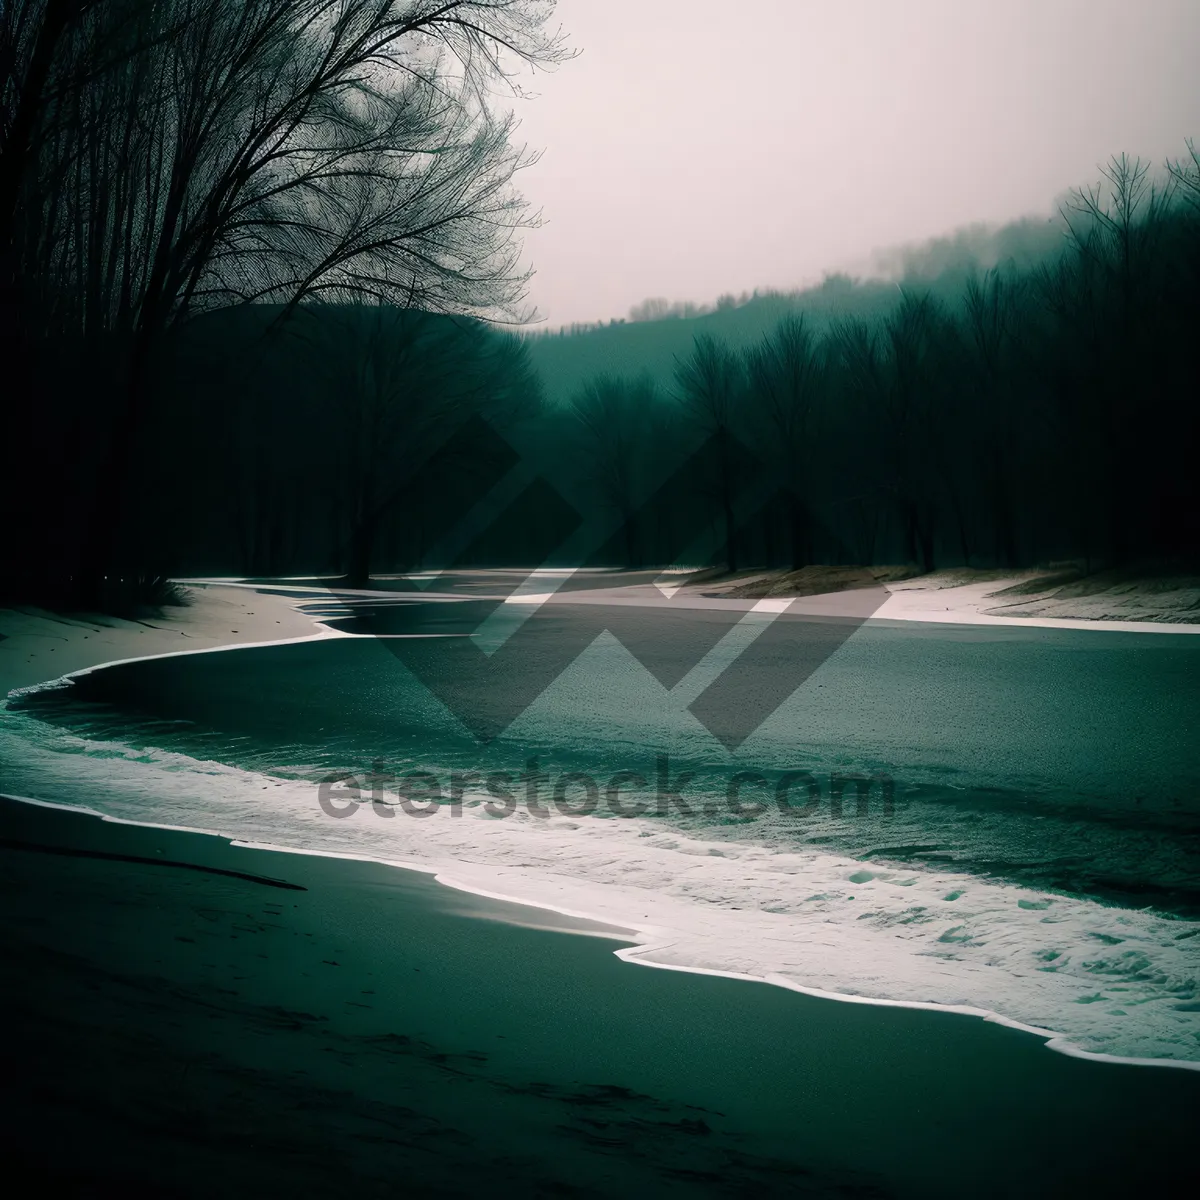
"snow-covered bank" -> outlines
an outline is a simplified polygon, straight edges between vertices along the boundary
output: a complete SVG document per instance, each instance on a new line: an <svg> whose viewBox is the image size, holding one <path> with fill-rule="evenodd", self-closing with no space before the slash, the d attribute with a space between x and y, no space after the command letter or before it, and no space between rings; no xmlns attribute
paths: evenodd
<svg viewBox="0 0 1200 1200"><path fill-rule="evenodd" d="M932 621L950 619L985 624L1016 621L1057 626L1094 627L1098 624L1116 629L1200 632L1200 577L1144 575L1123 577L1115 572L1079 577L1070 572L1033 571L1008 575L960 570L939 572L913 579L884 584L892 597L875 615L881 618Z"/></svg>
<svg viewBox="0 0 1200 1200"><path fill-rule="evenodd" d="M137 621L91 614L63 615L32 609L0 610L0 695L115 660L321 635L323 630L283 595L256 592L243 587L204 586L187 589L188 605Z"/></svg>
<svg viewBox="0 0 1200 1200"><path fill-rule="evenodd" d="M112 816L222 832L247 841L419 866L462 888L638 930L638 947L626 955L651 965L740 975L857 999L996 1012L1088 1052L1130 1059L1198 1062L1195 922L1162 912L1112 905L1053 886L956 871L954 861L905 862L908 850L967 849L973 860L1025 863L1023 829L1036 856L1086 857L1094 874L1119 876L1131 859L1128 837L1097 822L1057 842L1049 832L1072 822L1072 811L1006 809L994 796L986 806L913 807L845 853L816 827L799 839L791 828L683 829L652 820L603 820L572 814L494 820L473 791L429 822L365 808L355 820L332 820L319 801L313 752L330 744L329 716L351 722L364 763L387 742L370 719L393 695L364 667L376 656L394 673L395 660L369 638L152 664L177 671L188 696L198 692L205 672L241 674L220 703L277 715L285 739L267 740L265 764L228 765L230 740L163 747L171 728L131 741L76 736L17 707L0 715L4 790L94 809ZM1156 715L1155 697L1195 694L1184 686L1194 644L1072 634L1061 640L1089 644L1056 679L1032 672L1052 634L909 625L902 629L862 629L843 647L820 692L783 724L752 765L796 764L769 751L802 747L802 763L827 762L905 761L915 771L993 762L996 781L1056 778L1058 747L1022 739L1024 727L1053 730L1082 770L1111 777L1123 764L1105 758L1108 746L1141 746L1171 726ZM604 748L626 747L598 760L597 774L629 765L628 747L653 743L677 727L653 722L679 707L614 638L599 637L522 729L517 744L567 747L580 713ZM434 719L422 707L411 764L442 774L460 760L439 757ZM1169 871L1138 849L1133 880L1162 884ZM915 711L936 738L897 733L896 708ZM1187 728L1146 761L1187 762ZM945 658L941 645L995 644L987 657ZM1053 696L1097 697L1083 722ZM306 719L317 729L310 746L293 756ZM273 678L264 659L293 659L284 675ZM940 681L922 696L906 685L919 677ZM257 615L261 599L245 586L243 610ZM341 691L335 666L358 655ZM980 709L974 693L1015 703ZM166 708L160 715L185 728L187 715ZM1145 669L1151 658L1171 664L1166 675ZM345 742L337 768L358 762ZM958 778L965 785L988 782L986 772ZM1168 829L1153 842L1174 854ZM601 604L599 591L566 594ZM250 727L232 721L233 743ZM999 735L985 746L975 736L980 730ZM747 603L696 597L700 605ZM1169 809L1172 790L1154 793Z"/></svg>
<svg viewBox="0 0 1200 1200"><path fill-rule="evenodd" d="M868 587L883 587L891 594L871 619L990 625L1018 624L1060 628L1104 628L1134 632L1200 632L1200 577L1177 574L1102 572L1088 575L1072 568L1004 572L959 568L918 575L904 568L810 567L797 571L744 572L733 578L702 578L687 585L685 590L714 598L809 597Z"/></svg>

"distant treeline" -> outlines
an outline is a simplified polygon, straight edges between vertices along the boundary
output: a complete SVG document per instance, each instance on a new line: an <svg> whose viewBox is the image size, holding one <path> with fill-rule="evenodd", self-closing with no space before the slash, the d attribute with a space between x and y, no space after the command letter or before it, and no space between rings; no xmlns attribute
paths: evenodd
<svg viewBox="0 0 1200 1200"><path fill-rule="evenodd" d="M1195 559L1198 542L1195 345L1200 289L1200 166L1193 160L1154 185L1144 164L1118 157L1096 188L1075 193L1053 231L1037 231L1038 250L983 269L972 256L932 256L935 274L922 278L912 257L900 282L833 281L793 297L767 296L713 312L680 332L678 317L562 339L522 339L476 322L365 305L305 309L269 338L269 312L243 309L197 323L170 385L165 443L188 448L172 506L139 505L161 528L143 543L182 547L171 568L267 573L400 571L434 566L519 564L799 566L815 562L1006 566L1078 557L1096 566L1149 558ZM565 393L542 351L585 358L589 341L638 336L676 339L665 371L636 346ZM738 330L761 303L770 322ZM150 493L171 491L165 478Z"/></svg>
<svg viewBox="0 0 1200 1200"><path fill-rule="evenodd" d="M1154 178L1140 161L1114 158L1098 185L1072 194L1056 223L1021 223L983 239L976 231L899 260L894 280L831 279L807 292L723 298L711 310L649 301L624 321L564 336L521 335L525 281L516 234L530 220L510 181L524 159L510 144L511 121L483 106L502 49L544 66L566 57L537 0L341 0L338 22L323 21L323 0L14 1L0 9L0 345L6 372L6 547L0 562L0 599L108 608L153 592L168 574L372 575L456 565L802 565L815 562L1011 565L1069 557L1101 564L1197 556L1196 338L1200 295L1200 157L1195 152ZM405 63L387 88L368 80Z"/></svg>
<svg viewBox="0 0 1200 1200"><path fill-rule="evenodd" d="M835 279L805 293L767 295L685 322L678 316L564 337L523 337L472 318L433 314L374 301L237 306L193 318L162 343L147 373L148 417L137 429L113 563L127 573L294 575L339 573L360 584L371 574L453 565L803 565L816 562L1005 566L1079 557L1097 566L1150 558L1195 561L1198 543L1195 347L1200 286L1200 163L1179 164L1154 187L1143 163L1116 158L1098 187L1075 194L1044 253L983 268L971 254L892 282ZM93 342L75 349L55 338L37 372L42 402L27 410L31 445L53 448L53 456L30 456L17 504L34 513L20 558L59 573L82 555L80 512L94 486L95 448L112 435L111 372Z"/></svg>
<svg viewBox="0 0 1200 1200"><path fill-rule="evenodd" d="M1110 161L1097 185L1073 192L1050 228L1012 227L1011 253L984 270L978 237L935 244L928 255L909 254L900 280L859 285L839 276L804 294L765 296L694 319L611 326L572 338L535 338L531 343L546 389L588 434L596 495L635 525L625 540L631 560L668 561L681 549L658 537L638 509L669 471L673 449L704 438L712 453L691 495L714 522L713 557L731 566L906 562L928 569L941 565L1012 566L1072 557L1096 566L1150 559L1196 560L1200 544L1196 355L1200 313L1200 153L1153 177L1147 164L1121 155Z"/></svg>

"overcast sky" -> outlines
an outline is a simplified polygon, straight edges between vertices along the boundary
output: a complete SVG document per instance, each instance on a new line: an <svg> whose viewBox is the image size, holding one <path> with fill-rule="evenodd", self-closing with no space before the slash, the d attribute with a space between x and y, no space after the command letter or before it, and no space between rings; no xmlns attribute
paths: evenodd
<svg viewBox="0 0 1200 1200"><path fill-rule="evenodd" d="M618 0L559 0L557 15L579 57L528 83L537 98L517 103L521 139L544 151L541 162L520 174L521 187L547 224L525 235L526 257L537 271L530 297L550 325L617 317L648 296L711 302L721 293L815 283L828 269L864 269L875 250L941 235L967 224L1050 212L1064 190L1097 177L1097 165L1122 149L1157 160L1184 153L1186 137L1200 138L1200 0Z"/></svg>

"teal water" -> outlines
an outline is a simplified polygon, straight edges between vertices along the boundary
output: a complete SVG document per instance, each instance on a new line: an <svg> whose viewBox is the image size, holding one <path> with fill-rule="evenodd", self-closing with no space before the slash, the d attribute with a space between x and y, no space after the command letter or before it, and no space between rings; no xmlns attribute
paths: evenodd
<svg viewBox="0 0 1200 1200"><path fill-rule="evenodd" d="M690 634L686 616L657 644L651 614L623 614L615 631L596 633L596 611L545 605L508 663L484 669L465 635L480 619L470 604L423 603L387 613L387 638L352 637L157 659L106 668L11 701L7 727L38 752L8 789L33 794L52 777L54 795L122 816L218 830L257 840L435 865L471 887L650 927L674 948L656 958L759 975L773 973L825 990L980 1007L1058 1033L1087 1050L1135 1057L1200 1059L1200 926L1200 772L1193 757L1200 706L1200 639L1106 631L868 623L855 632L732 752L688 708L696 693L683 663L668 686L672 640ZM319 804L319 783L348 774L380 801L334 817ZM783 687L789 659L781 653L725 692L730 706ZM473 716L524 689L529 703L494 738L480 740ZM875 778L861 812L851 783L835 811L832 776ZM740 772L761 776L740 786L742 802L766 801L762 812L731 810L728 784ZM787 772L809 772L781 811L774 787ZM580 650L556 676L550 671L563 644ZM621 772L620 810L608 803L608 785ZM534 759L540 781L534 798L523 777ZM891 811L883 805L882 779L894 786ZM656 643L659 661L629 652Z"/></svg>
<svg viewBox="0 0 1200 1200"><path fill-rule="evenodd" d="M258 771L314 781L336 774L431 772L449 802L453 783L484 793L487 774L508 771L518 805L527 802L523 774L532 758L545 776L538 799L552 805L555 784L567 773L589 773L599 789L596 819L614 816L604 797L614 774L630 771L646 781L623 783L620 805L643 804L667 823L693 832L786 845L822 843L906 862L936 861L1130 903L1152 901L1178 912L1200 911L1200 776L1195 751L1200 701L1200 640L1107 632L911 626L863 627L736 751L730 754L612 638L602 635L497 738L482 745L382 640L350 638L145 661L87 674L67 689L31 693L17 708L88 735L169 749ZM866 818L859 818L856 785L845 783L841 820L832 814L830 776L882 773L895 781L895 811L885 817L879 783L870 787ZM738 789L745 808L766 802L766 813L741 817L730 811L727 786L734 773L752 771L767 779ZM791 811L779 813L774 785L789 771L809 771L821 792L815 808L807 780L790 790ZM676 800L658 804L662 755L671 792L682 775L692 777ZM452 670L457 641L424 642ZM565 809L586 805L586 783L567 786Z"/></svg>

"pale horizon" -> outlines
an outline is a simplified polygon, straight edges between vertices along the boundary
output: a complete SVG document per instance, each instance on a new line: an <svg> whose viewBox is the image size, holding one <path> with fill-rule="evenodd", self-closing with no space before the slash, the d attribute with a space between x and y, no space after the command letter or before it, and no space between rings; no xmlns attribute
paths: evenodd
<svg viewBox="0 0 1200 1200"><path fill-rule="evenodd" d="M524 234L525 260L536 272L528 295L545 327L619 319L650 296L709 305L721 295L811 287L829 273L881 274L890 253L977 226L998 227L1023 218L1051 218L1069 189L1093 182L1110 156L1124 151L1160 166L1187 153L1186 139L1200 135L1200 83L1190 63L1200 38L1200 6L1176 0L1124 6L1110 0L993 6L920 0L901 6L856 0L839 5L748 0L731 30L713 0L656 0L652 7L629 0L560 0L555 16L578 56L549 74L520 78L532 98L517 101L518 137L542 157L518 175L519 187L545 224Z"/></svg>

